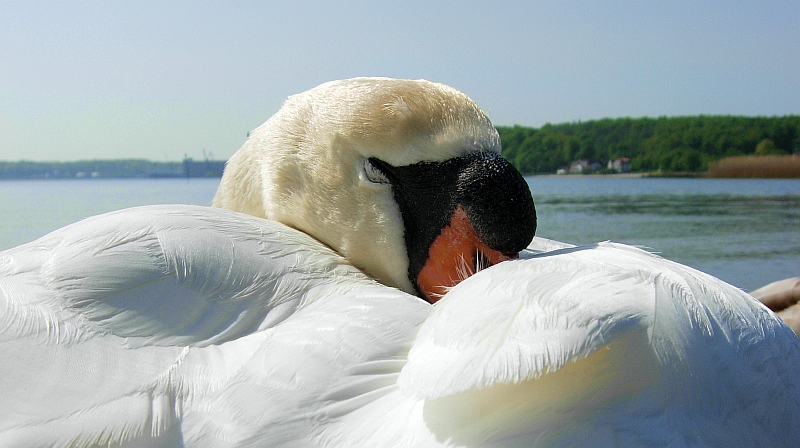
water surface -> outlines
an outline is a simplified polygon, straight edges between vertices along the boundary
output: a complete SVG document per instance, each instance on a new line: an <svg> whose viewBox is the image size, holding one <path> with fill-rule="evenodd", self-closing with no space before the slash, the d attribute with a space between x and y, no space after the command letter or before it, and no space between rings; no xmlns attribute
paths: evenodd
<svg viewBox="0 0 800 448"><path fill-rule="evenodd" d="M575 244L586 244L608 240L642 246L665 257L705 271L741 288L751 290L770 282L800 274L800 180L623 178L575 176L527 178L536 203L539 222L538 235Z"/></svg>
<svg viewBox="0 0 800 448"><path fill-rule="evenodd" d="M219 183L219 178L182 179L85 179L63 180L20 180L0 181L0 250L28 242L56 229L90 216L134 206L175 203L179 204L210 205Z"/></svg>

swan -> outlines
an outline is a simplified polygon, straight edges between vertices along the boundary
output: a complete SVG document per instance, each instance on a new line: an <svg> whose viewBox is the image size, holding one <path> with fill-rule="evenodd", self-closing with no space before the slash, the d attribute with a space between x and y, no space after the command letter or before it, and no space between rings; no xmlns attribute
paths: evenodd
<svg viewBox="0 0 800 448"><path fill-rule="evenodd" d="M632 247L608 242L578 247L534 236L536 214L517 177L497 156L500 143L487 117L463 94L438 83L362 78L328 83L289 99L279 112L254 132L228 164L213 206L151 206L115 211L67 226L30 243L0 253L0 446L327 447L350 446L789 446L798 441L800 341L779 318L747 294L711 276Z"/></svg>

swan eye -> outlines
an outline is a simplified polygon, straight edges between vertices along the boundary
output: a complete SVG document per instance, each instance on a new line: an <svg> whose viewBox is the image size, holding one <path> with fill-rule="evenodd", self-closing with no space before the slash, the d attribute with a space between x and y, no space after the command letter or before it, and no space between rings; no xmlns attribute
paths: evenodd
<svg viewBox="0 0 800 448"><path fill-rule="evenodd" d="M364 171L366 178L370 181L374 183L381 184L389 184L390 182L384 173L372 163L369 159L364 159Z"/></svg>

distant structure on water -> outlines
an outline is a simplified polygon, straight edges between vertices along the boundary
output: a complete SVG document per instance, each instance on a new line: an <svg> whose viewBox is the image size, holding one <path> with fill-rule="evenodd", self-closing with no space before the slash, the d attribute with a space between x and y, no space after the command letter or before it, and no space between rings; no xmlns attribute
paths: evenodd
<svg viewBox="0 0 800 448"><path fill-rule="evenodd" d="M226 161L220 161L208 160L200 161L195 161L191 158L185 158L183 161L183 172L186 178L211 177L221 177L223 173Z"/></svg>
<svg viewBox="0 0 800 448"><path fill-rule="evenodd" d="M195 161L192 158L186 157L179 166L163 169L155 169L148 172L146 177L155 178L202 178L221 177L223 172L226 161L212 160Z"/></svg>

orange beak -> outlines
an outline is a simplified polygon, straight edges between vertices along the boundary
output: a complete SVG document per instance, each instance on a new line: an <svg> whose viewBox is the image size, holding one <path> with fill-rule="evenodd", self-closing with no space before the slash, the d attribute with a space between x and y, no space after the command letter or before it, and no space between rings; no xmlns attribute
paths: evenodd
<svg viewBox="0 0 800 448"><path fill-rule="evenodd" d="M417 285L420 291L430 303L435 303L451 288L480 270L498 263L518 257L518 253L512 254L505 254L491 248L480 240L465 211L459 205L454 212L448 224L430 246L427 260L417 276Z"/></svg>

